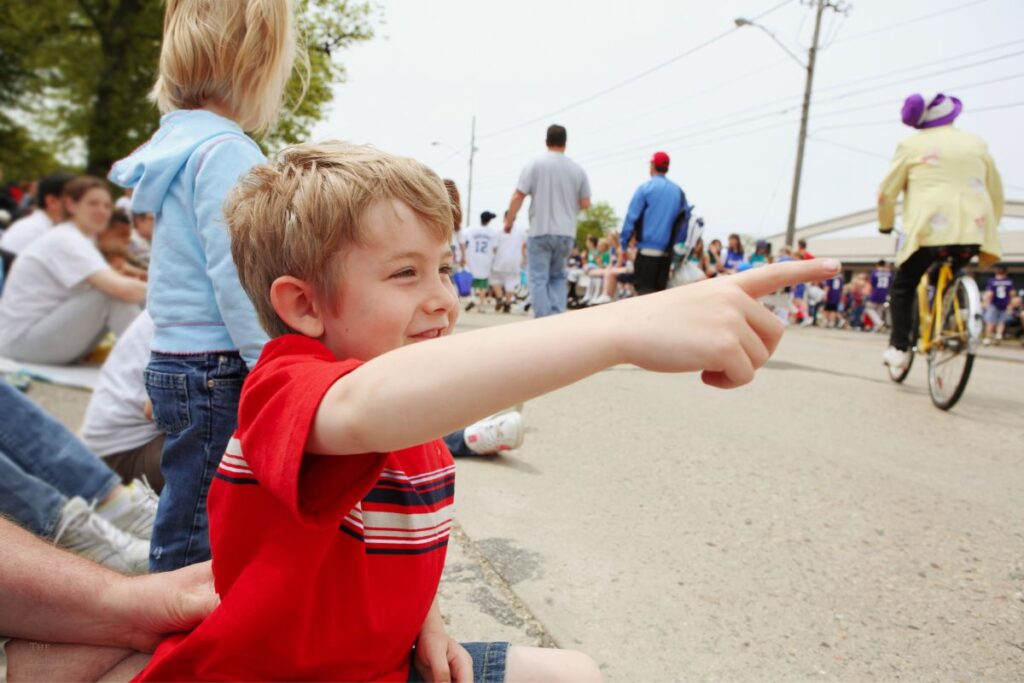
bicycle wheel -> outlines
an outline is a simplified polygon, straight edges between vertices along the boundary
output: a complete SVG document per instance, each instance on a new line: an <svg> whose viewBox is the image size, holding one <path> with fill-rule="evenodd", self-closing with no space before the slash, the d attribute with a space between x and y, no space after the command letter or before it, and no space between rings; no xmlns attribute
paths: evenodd
<svg viewBox="0 0 1024 683"><path fill-rule="evenodd" d="M902 383L909 374L916 354L915 349L919 335L919 316L916 299L912 311L911 328L912 332L911 351L907 365L903 368L894 368L890 366L886 366L889 377L894 383ZM889 313L889 307L887 307L887 317L892 317Z"/></svg>
<svg viewBox="0 0 1024 683"><path fill-rule="evenodd" d="M957 277L943 297L940 319L936 327L935 338L928 356L928 369L929 391L933 404L943 410L950 410L962 396L972 370L977 342L981 334L982 321L979 291L973 278Z"/></svg>

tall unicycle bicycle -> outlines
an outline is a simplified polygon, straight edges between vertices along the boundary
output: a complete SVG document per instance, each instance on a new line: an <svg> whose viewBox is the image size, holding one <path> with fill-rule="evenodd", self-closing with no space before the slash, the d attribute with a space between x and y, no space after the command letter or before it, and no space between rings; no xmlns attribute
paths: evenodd
<svg viewBox="0 0 1024 683"><path fill-rule="evenodd" d="M980 292L974 279L962 273L954 273L952 255L941 255L936 278L934 272L923 276L917 290L917 305L914 311L916 339L910 361L905 368L888 367L889 378L898 383L908 377L914 354L923 354L927 360L929 394L934 405L943 410L949 410L959 401L966 387L973 365L976 352L981 343L983 325Z"/></svg>

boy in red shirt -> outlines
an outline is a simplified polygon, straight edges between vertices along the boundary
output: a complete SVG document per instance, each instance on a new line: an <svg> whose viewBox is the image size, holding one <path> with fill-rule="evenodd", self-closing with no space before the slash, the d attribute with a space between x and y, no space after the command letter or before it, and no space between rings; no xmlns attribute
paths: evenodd
<svg viewBox="0 0 1024 683"><path fill-rule="evenodd" d="M164 642L142 677L148 679L595 681L601 674L590 658L575 652L484 643L461 645L446 634L436 598L449 535L454 487L454 463L439 437L486 415L624 362L667 373L702 370L705 383L724 388L748 383L774 350L784 328L755 298L796 282L825 279L839 270L837 261L789 263L592 309L449 337L460 307L452 282L452 211L442 180L421 164L364 147L333 143L294 146L243 177L226 205L234 261L264 327L272 338L242 388L238 426L210 489L209 510L215 581L222 603L195 632ZM494 357L516 357L522 362L495 366Z"/></svg>

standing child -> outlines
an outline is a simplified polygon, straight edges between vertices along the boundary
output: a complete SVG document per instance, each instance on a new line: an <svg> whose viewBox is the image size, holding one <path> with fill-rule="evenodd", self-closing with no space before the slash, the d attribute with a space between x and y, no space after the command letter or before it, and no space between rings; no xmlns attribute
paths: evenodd
<svg viewBox="0 0 1024 683"><path fill-rule="evenodd" d="M840 323L839 309L843 294L845 281L842 273L838 273L824 283L824 300L825 322L825 327L839 327Z"/></svg>
<svg viewBox="0 0 1024 683"><path fill-rule="evenodd" d="M1009 302L1014 292L1014 283L1008 276L1008 270L1004 264L995 264L995 276L987 281L984 297L985 302L984 317L985 325L984 344L991 344L993 340L993 332L996 343L1001 342L1004 335L1006 324L1010 319L1008 311Z"/></svg>
<svg viewBox="0 0 1024 683"><path fill-rule="evenodd" d="M870 292L865 314L870 320L873 332L880 332L884 326L884 311L892 279L892 273L884 259L877 261L876 267L872 272L870 278Z"/></svg>
<svg viewBox="0 0 1024 683"><path fill-rule="evenodd" d="M480 216L481 224L467 231L463 241L468 267L473 277L472 288L478 298L479 310L483 311L490 287L490 278L498 246L498 234L488 225L497 215L489 211L484 211ZM471 310L476 302L470 301L466 307L467 311Z"/></svg>
<svg viewBox="0 0 1024 683"><path fill-rule="evenodd" d="M132 211L158 216L151 259L148 309L155 324L151 358L145 374L156 426L167 434L161 464L165 481L151 543L151 569L159 572L209 559L206 506L207 489L236 423L242 381L268 338L259 325L251 302L240 285L223 216L223 202L240 175L266 158L245 131L264 132L276 117L296 53L291 0L167 0L158 78L151 95L164 113L158 130L148 142L113 167L109 178L119 185L133 188Z"/></svg>
<svg viewBox="0 0 1024 683"><path fill-rule="evenodd" d="M526 234L521 230L511 225L503 227L503 231L498 234L497 250L492 268L492 283L499 306L505 313L510 313L515 299L515 290L519 283L525 252Z"/></svg>

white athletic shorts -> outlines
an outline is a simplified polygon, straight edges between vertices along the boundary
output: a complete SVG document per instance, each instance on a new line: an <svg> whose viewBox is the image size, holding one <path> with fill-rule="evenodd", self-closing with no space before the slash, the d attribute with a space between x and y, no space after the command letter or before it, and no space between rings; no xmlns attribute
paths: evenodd
<svg viewBox="0 0 1024 683"><path fill-rule="evenodd" d="M492 272L490 279L491 285L501 285L506 293L511 293L515 291L520 281L520 272L514 272L505 273L501 272Z"/></svg>

